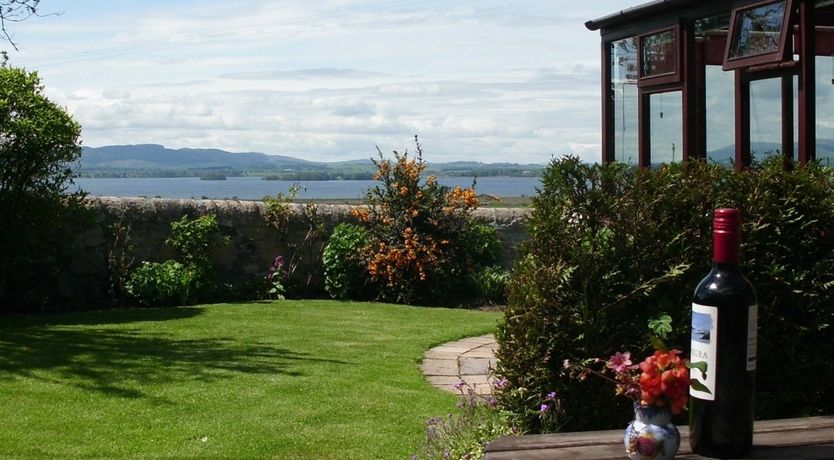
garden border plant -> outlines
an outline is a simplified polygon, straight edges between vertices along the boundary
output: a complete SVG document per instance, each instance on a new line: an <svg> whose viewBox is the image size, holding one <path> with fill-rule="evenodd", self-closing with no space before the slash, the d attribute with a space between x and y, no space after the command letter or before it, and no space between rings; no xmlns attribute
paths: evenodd
<svg viewBox="0 0 834 460"><path fill-rule="evenodd" d="M656 169L635 169L621 164L585 165L573 156L552 161L545 173L540 194L534 199L525 256L517 263L510 284L509 306L497 334L499 344L497 372L511 382L499 396L502 406L524 417L523 429L535 432L543 430L535 415L537 399L554 387L562 396L568 430L618 428L631 417L628 405L614 401L598 381L578 385L563 376L562 361L609 355L620 349L648 353L643 332L648 321L662 319L669 328L669 345L688 349L691 294L710 262L712 209L723 206L743 209L742 268L757 289L759 301L759 355L769 358L760 362L757 372L757 418L777 418L834 413L834 364L828 357L834 352L834 214L834 170L816 165L785 171L779 158L742 172L699 162L664 165Z"/></svg>
<svg viewBox="0 0 834 460"><path fill-rule="evenodd" d="M183 215L179 220L171 222L171 236L165 242L177 251L182 262L172 259L161 262L152 262L144 261L131 272L124 284L124 288L128 295L141 305L150 306L187 305L208 300L219 291L213 272L212 253L220 244L228 244L230 240L228 236L223 236L214 214L206 214L192 219L187 215Z"/></svg>
<svg viewBox="0 0 834 460"><path fill-rule="evenodd" d="M293 297L304 297L320 292L322 288L323 271L322 256L325 245L318 243L327 230L319 213L318 205L314 203L304 203L301 208L304 219L304 239L299 243L288 236L292 229L291 216L293 212L292 204L301 190L300 184L293 184L287 193L280 192L273 196L267 196L263 198L264 205L263 218L266 224L277 232L279 243L285 247L285 255L277 254L275 258L282 257L282 266L279 272L281 280L275 279L275 261L268 275L268 291L274 289L276 281L282 283L282 290Z"/></svg>
<svg viewBox="0 0 834 460"><path fill-rule="evenodd" d="M367 191L366 198L367 206L354 208L352 212L364 227L366 241L358 252L354 252L361 239L358 230L343 229L356 234L352 242L344 241L341 233L326 250L329 278L326 282L337 296L345 295L343 291L371 290L378 300L417 304L435 304L463 298L470 294L464 281L467 275L499 261L501 243L494 228L475 222L472 213L479 203L474 184L467 188L441 186L434 175L424 176L426 164L422 157L422 146L415 135L416 152L414 156L394 151L392 160L386 159L378 147L379 158L372 160L377 168L374 178L379 183ZM365 277L360 281L356 268L359 261L364 268Z"/></svg>
<svg viewBox="0 0 834 460"><path fill-rule="evenodd" d="M94 213L83 206L84 192L70 190L74 175L73 166L81 154L81 127L66 110L48 99L44 93L44 86L37 72L9 66L4 57L0 59L0 161L0 255L0 312L40 309L55 309L63 298L65 289L55 280L72 262L72 236L78 232L92 228L95 218Z"/></svg>

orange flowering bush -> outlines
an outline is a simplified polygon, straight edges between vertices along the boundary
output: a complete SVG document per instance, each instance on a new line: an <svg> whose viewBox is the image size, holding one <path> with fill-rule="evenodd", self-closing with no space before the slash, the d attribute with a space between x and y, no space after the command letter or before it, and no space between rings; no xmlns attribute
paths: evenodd
<svg viewBox="0 0 834 460"><path fill-rule="evenodd" d="M674 415L680 414L686 407L690 383L688 361L680 356L680 350L672 349L670 350L657 350L638 364L632 364L630 352L621 353L617 352L606 361L595 359L588 360L580 364L575 364L565 361L564 366L572 376L584 380L590 374L615 383L616 395L626 396L644 406L669 406ZM599 364L603 364L602 368L598 370Z"/></svg>
<svg viewBox="0 0 834 460"><path fill-rule="evenodd" d="M379 151L379 159L373 161L378 170L374 177L380 183L365 194L368 206L353 209L353 216L366 225L368 242L361 252L369 278L378 289L377 299L405 303L440 303L459 293L465 276L480 266L496 262L483 257L472 242L479 236L470 214L479 204L474 187L450 189L440 185L433 175L425 176L426 164L422 158L422 148L416 138L416 155L394 152L394 159L386 159Z"/></svg>

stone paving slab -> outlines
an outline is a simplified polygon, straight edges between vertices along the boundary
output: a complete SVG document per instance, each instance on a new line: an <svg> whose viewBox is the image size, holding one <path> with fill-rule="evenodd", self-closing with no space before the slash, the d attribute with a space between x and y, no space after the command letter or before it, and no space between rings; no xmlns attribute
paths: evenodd
<svg viewBox="0 0 834 460"><path fill-rule="evenodd" d="M491 367L494 367L494 359L480 358L471 358L469 359L459 359L459 365L460 375L464 376L477 375L489 375Z"/></svg>
<svg viewBox="0 0 834 460"><path fill-rule="evenodd" d="M461 356L465 358L494 358L495 354L492 350L485 349L483 350L479 348L475 350L467 352Z"/></svg>
<svg viewBox="0 0 834 460"><path fill-rule="evenodd" d="M456 360L461 353L456 352L444 351L440 351L435 349L431 349L424 354L424 359L447 359Z"/></svg>
<svg viewBox="0 0 834 460"><path fill-rule="evenodd" d="M459 368L456 360L425 359L421 365L421 369L424 374L428 376L455 376L459 375Z"/></svg>
<svg viewBox="0 0 834 460"><path fill-rule="evenodd" d="M442 390L454 393L460 392L453 386L462 379L479 395L488 395L492 393L491 383L493 378L489 370L495 366L495 351L499 347L492 333L482 336L465 338L460 340L442 344L427 351L420 366L423 373L430 384Z"/></svg>

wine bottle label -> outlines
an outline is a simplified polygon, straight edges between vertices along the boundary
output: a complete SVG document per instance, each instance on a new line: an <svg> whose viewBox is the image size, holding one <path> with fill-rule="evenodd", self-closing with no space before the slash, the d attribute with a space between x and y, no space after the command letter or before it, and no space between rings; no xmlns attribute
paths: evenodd
<svg viewBox="0 0 834 460"><path fill-rule="evenodd" d="M757 304L749 306L748 313L747 349L747 364L746 371L752 371L756 369L757 349L757 330L758 308Z"/></svg>
<svg viewBox="0 0 834 460"><path fill-rule="evenodd" d="M690 379L692 383L690 387L690 396L709 401L715 400L715 375L717 367L717 347L718 307L704 306L693 302L692 307L690 371Z"/></svg>

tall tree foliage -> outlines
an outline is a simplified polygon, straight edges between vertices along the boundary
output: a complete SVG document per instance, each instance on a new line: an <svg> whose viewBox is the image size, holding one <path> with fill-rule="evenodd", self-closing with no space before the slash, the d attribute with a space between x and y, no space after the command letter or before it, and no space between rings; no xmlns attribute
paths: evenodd
<svg viewBox="0 0 834 460"><path fill-rule="evenodd" d="M60 246L67 241L71 222L77 215L82 193L66 193L72 182L72 164L81 156L80 127L65 110L48 99L43 92L44 88L37 73L3 65L0 69L0 215L3 221L0 230L0 306L7 307L33 302L40 303L46 300L49 289L40 289L48 282L50 270L60 269Z"/></svg>

